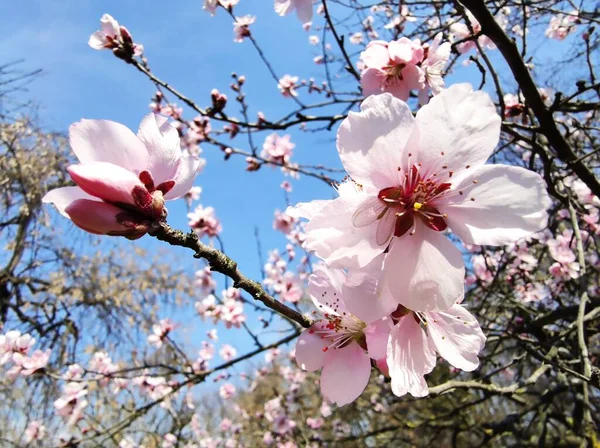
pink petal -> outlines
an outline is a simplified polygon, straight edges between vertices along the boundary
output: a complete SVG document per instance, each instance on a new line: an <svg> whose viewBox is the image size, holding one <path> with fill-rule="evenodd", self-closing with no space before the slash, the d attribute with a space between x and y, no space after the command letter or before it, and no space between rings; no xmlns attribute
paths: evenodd
<svg viewBox="0 0 600 448"><path fill-rule="evenodd" d="M100 31L97 31L90 35L88 42L88 45L92 48L98 50L102 50L107 42L106 37L104 33Z"/></svg>
<svg viewBox="0 0 600 448"><path fill-rule="evenodd" d="M360 60L364 63L367 68L374 68L380 70L389 64L390 60L389 52L387 47L388 43L384 41L379 40L377 41L372 41L367 45L366 49L362 52L360 56Z"/></svg>
<svg viewBox="0 0 600 448"><path fill-rule="evenodd" d="M125 126L115 122L104 120L87 120L83 119L69 128L70 144L81 163L106 162L117 165L136 173L145 170L148 163L148 153L143 143Z"/></svg>
<svg viewBox="0 0 600 448"><path fill-rule="evenodd" d="M394 238L384 266L386 280L389 284L389 288L396 300L407 308L414 311L444 310L450 307L462 298L464 291L464 265L462 255L455 245L439 232L431 230L421 225L414 235L406 234L401 238Z"/></svg>
<svg viewBox="0 0 600 448"><path fill-rule="evenodd" d="M500 165L486 165L477 170L456 186L456 190L463 191L462 195L455 194L440 210L448 215L447 221L451 229L467 244L506 245L547 227L547 210L551 204L544 181L538 174L520 167Z"/></svg>
<svg viewBox="0 0 600 448"><path fill-rule="evenodd" d="M361 86L363 91L363 95L367 96L382 93L382 88L385 81L385 74L382 70L374 68L369 68L363 72L361 76Z"/></svg>
<svg viewBox="0 0 600 448"><path fill-rule="evenodd" d="M322 313L335 314L340 314L346 310L344 303L345 298L342 297L342 286L345 282L346 276L345 272L340 269L332 269L320 262L313 267L313 273L309 276L308 283L308 291L314 304Z"/></svg>
<svg viewBox="0 0 600 448"><path fill-rule="evenodd" d="M295 0L295 4L296 12L298 18L302 24L310 23L312 19L313 11L312 0Z"/></svg>
<svg viewBox="0 0 600 448"><path fill-rule="evenodd" d="M279 15L284 16L292 12L294 8L294 1L292 0L275 0L274 7L275 12Z"/></svg>
<svg viewBox="0 0 600 448"><path fill-rule="evenodd" d="M377 194L381 189L396 185L399 181L398 167L403 165L403 157L414 127L414 120L408 105L389 94L382 94L369 96L361 105L361 112L350 112L347 118L342 122L337 135L337 146L340 157L345 169L353 180L362 185L366 192Z"/></svg>
<svg viewBox="0 0 600 448"><path fill-rule="evenodd" d="M137 136L142 143L146 146L148 154L148 164L146 169L152 174L154 181L156 185L169 180L173 180L177 171L182 156L179 135L176 129L169 124L166 117L152 113L145 116L142 120L140 124Z"/></svg>
<svg viewBox="0 0 600 448"><path fill-rule="evenodd" d="M304 370L312 372L321 369L323 366L325 358L329 353L324 352L323 348L327 346L327 341L322 339L318 334L310 332L316 330L318 323L307 329L299 336L295 352L295 358L298 366Z"/></svg>
<svg viewBox="0 0 600 448"><path fill-rule="evenodd" d="M192 187L200 166L200 160L194 156L185 156L181 158L176 174L173 179L175 183L174 187L165 195L165 199L170 200L177 199L185 195Z"/></svg>
<svg viewBox="0 0 600 448"><path fill-rule="evenodd" d="M415 397L422 397L428 395L428 388L424 376L432 371L436 363L435 349L428 339L425 332L414 319L412 315L407 315L393 328L390 334L387 351L387 361L393 394L400 396L409 393Z"/></svg>
<svg viewBox="0 0 600 448"><path fill-rule="evenodd" d="M370 323L389 315L397 308L398 303L388 289L386 282L382 281L383 265L386 255L382 253L362 269L350 269L342 289L345 304L349 312L366 323Z"/></svg>
<svg viewBox="0 0 600 448"><path fill-rule="evenodd" d="M117 222L116 217L118 214L123 213L123 210L110 204L95 200L83 199L79 199L70 204L65 210L75 225L91 233L100 234L107 234L111 232L125 232L130 230Z"/></svg>
<svg viewBox="0 0 600 448"><path fill-rule="evenodd" d="M124 168L110 163L97 162L69 166L67 169L73 180L82 190L91 195L109 202L114 203L134 204L132 193L133 188L137 186L145 188L136 175Z"/></svg>
<svg viewBox="0 0 600 448"><path fill-rule="evenodd" d="M424 177L436 173L439 179L449 179L449 172L453 172L452 183L458 182L461 178L484 164L498 143L500 131L501 120L488 94L481 91L473 92L470 84L456 84L443 91L417 112L416 122L421 132L419 146L418 161L422 163L422 173Z"/></svg>
<svg viewBox="0 0 600 448"><path fill-rule="evenodd" d="M64 210L73 202L79 199L88 199L98 201L98 199L86 193L80 187L62 187L49 191L42 199L42 203L53 203L55 206L62 215L68 218L70 217Z"/></svg>
<svg viewBox="0 0 600 448"><path fill-rule="evenodd" d="M390 331L392 326L390 318L383 318L368 325L364 332L365 333L369 357L376 360L386 357L387 352L387 348Z"/></svg>
<svg viewBox="0 0 600 448"><path fill-rule="evenodd" d="M330 350L327 354L321 376L321 392L328 400L340 406L350 403L357 399L367 386L370 377L371 365L369 356L355 343L352 343L342 349Z"/></svg>
<svg viewBox="0 0 600 448"><path fill-rule="evenodd" d="M393 60L397 64L402 63L407 64L412 62L413 56L413 52L412 43L407 38L408 42L404 41L393 41L388 44L389 55L391 60Z"/></svg>
<svg viewBox="0 0 600 448"><path fill-rule="evenodd" d="M479 366L478 354L484 347L486 339L476 319L463 306L455 305L447 311L427 313L428 332L439 354L453 366L464 371L473 371Z"/></svg>

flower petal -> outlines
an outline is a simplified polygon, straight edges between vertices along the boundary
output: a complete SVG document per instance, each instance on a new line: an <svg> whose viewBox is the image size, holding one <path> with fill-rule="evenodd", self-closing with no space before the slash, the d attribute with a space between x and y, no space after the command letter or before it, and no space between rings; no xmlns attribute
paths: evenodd
<svg viewBox="0 0 600 448"><path fill-rule="evenodd" d="M338 315L345 311L346 309L342 295L342 286L345 281L346 275L344 271L340 269L332 269L320 262L313 267L313 273L309 276L308 285L308 291L316 307L323 313L333 314Z"/></svg>
<svg viewBox="0 0 600 448"><path fill-rule="evenodd" d="M296 0L295 3L296 13L298 18L302 24L310 23L312 19L313 11L312 0Z"/></svg>
<svg viewBox="0 0 600 448"><path fill-rule="evenodd" d="M551 204L543 179L536 173L520 167L500 165L485 165L455 187L464 194L451 197L440 210L448 215L446 220L452 230L456 234L467 244L500 245L508 244L545 228L547 224L547 210Z"/></svg>
<svg viewBox="0 0 600 448"><path fill-rule="evenodd" d="M382 189L398 184L400 178L398 167L402 166L403 156L412 133L415 121L409 107L402 101L389 94L384 94L369 96L361 105L361 112L350 112L347 118L342 122L337 135L337 146L340 157L345 169L354 181L362 185L365 191L376 194Z"/></svg>
<svg viewBox="0 0 600 448"><path fill-rule="evenodd" d="M391 330L387 351L387 361L393 394L401 396L409 393L415 397L422 397L428 395L428 387L423 375L432 371L436 363L436 357L434 347L429 341L425 332L415 320L411 313L401 319L397 325Z"/></svg>
<svg viewBox="0 0 600 448"><path fill-rule="evenodd" d="M473 92L470 84L455 84L440 93L418 111L416 119L420 134L418 161L422 163L423 169L422 176L427 177L435 172L438 177L447 176L449 171L453 172L452 182L458 182L462 176L469 174L468 165L474 170L483 165L489 157L499 141L501 120L488 94L481 91Z"/></svg>
<svg viewBox="0 0 600 448"><path fill-rule="evenodd" d="M387 348L389 336L391 329L391 320L388 318L383 318L368 325L364 332L365 333L369 357L376 360L386 357L387 352Z"/></svg>
<svg viewBox="0 0 600 448"><path fill-rule="evenodd" d="M180 147L180 141L178 132L172 125L168 123L168 118L160 115L151 113L145 116L142 120L140 124L137 136L142 143L146 146L148 154L148 164L146 169L152 174L154 181L156 185L169 180L174 180L182 155Z"/></svg>
<svg viewBox="0 0 600 448"><path fill-rule="evenodd" d="M396 309L398 303L387 287L387 283L382 281L383 265L386 255L383 253L378 256L370 263L362 269L353 269L349 270L342 289L344 301L349 312L366 323L370 323L389 315Z"/></svg>
<svg viewBox="0 0 600 448"><path fill-rule="evenodd" d="M42 199L42 203L52 203L64 217L70 218L65 209L73 202L79 199L88 199L98 201L98 199L86 193L80 187L64 187L50 190Z"/></svg>
<svg viewBox="0 0 600 448"><path fill-rule="evenodd" d="M332 201L329 200L314 200L307 203L299 203L293 207L291 206L287 207L285 213L290 216L297 219L304 218L310 220L316 215L321 212L324 207Z"/></svg>
<svg viewBox="0 0 600 448"><path fill-rule="evenodd" d="M75 225L88 232L96 234L107 234L111 232L128 232L128 228L118 223L116 217L118 214L123 213L123 210L113 205L95 200L83 199L78 199L70 204L65 210Z"/></svg>
<svg viewBox="0 0 600 448"><path fill-rule="evenodd" d="M84 119L70 126L69 133L71 146L81 163L106 162L120 166L133 172L138 173L146 169L148 162L148 153L144 145L129 128L123 125L112 121L104 120L88 120Z"/></svg>
<svg viewBox="0 0 600 448"><path fill-rule="evenodd" d="M328 352L322 372L321 379L321 392L328 400L333 402L340 406L350 403L357 399L367 386L370 377L371 365L369 356L355 343L351 343L346 347Z"/></svg>
<svg viewBox="0 0 600 448"><path fill-rule="evenodd" d="M417 311L442 310L447 309L461 299L464 293L464 265L461 253L456 246L440 233L421 226L415 235L406 234L401 238L394 238L384 266L385 278L390 290L398 302L410 310Z"/></svg>
<svg viewBox="0 0 600 448"><path fill-rule="evenodd" d="M447 311L427 313L428 332L439 354L453 366L464 371L473 371L479 366L478 354L484 347L486 339L475 317L460 305L455 305Z"/></svg>
<svg viewBox="0 0 600 448"><path fill-rule="evenodd" d="M318 323L317 323L302 332L298 339L295 352L295 358L298 365L301 369L312 372L321 369L323 366L325 358L329 353L324 352L323 348L327 346L327 342L314 332L317 328Z"/></svg>
<svg viewBox="0 0 600 448"><path fill-rule="evenodd" d="M346 182L338 187L339 197L324 204L305 227L306 237L304 247L308 250L314 251L316 255L322 259L333 268L348 268L365 266L386 248L378 245L376 241L376 223L358 228L353 225L352 218L355 211L367 196L364 192L359 192L351 182Z"/></svg>
<svg viewBox="0 0 600 448"><path fill-rule="evenodd" d="M192 187L201 163L200 159L194 156L185 156L180 159L177 171L174 176L175 185L165 196L165 200L170 200L177 199L185 195Z"/></svg>
<svg viewBox="0 0 600 448"><path fill-rule="evenodd" d="M82 190L91 195L109 202L114 203L134 204L134 200L132 194L133 188L137 186L145 188L139 179L130 171L117 165L103 162L90 163L71 165L67 169L73 180Z"/></svg>

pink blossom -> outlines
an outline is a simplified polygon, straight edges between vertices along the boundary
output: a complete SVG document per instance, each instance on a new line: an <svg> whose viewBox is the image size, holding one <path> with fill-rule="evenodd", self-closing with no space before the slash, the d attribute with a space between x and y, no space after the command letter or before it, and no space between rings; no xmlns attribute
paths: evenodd
<svg viewBox="0 0 600 448"><path fill-rule="evenodd" d="M571 13L567 14L560 13L552 17L546 30L545 34L548 38L560 40L564 40L567 36L575 30L575 26L579 20L577 11L572 11Z"/></svg>
<svg viewBox="0 0 600 448"><path fill-rule="evenodd" d="M38 350L34 351L31 356L26 357L16 352L13 356L13 361L20 366L22 375L27 376L31 375L37 371L43 369L47 366L51 353L51 349L44 350L46 351ZM19 361L15 358L19 354Z"/></svg>
<svg viewBox="0 0 600 448"><path fill-rule="evenodd" d="M357 45L361 44L364 40L364 36L362 32L356 32L352 34L349 39L350 43Z"/></svg>
<svg viewBox="0 0 600 448"><path fill-rule="evenodd" d="M114 51L117 56L128 59L134 56L140 56L143 52L143 45L133 43L132 37L128 30L124 26L120 26L118 22L109 14L105 14L100 19L101 25L101 29L93 33L90 37L88 43L90 47L97 50L110 49Z"/></svg>
<svg viewBox="0 0 600 448"><path fill-rule="evenodd" d="M227 383L220 387L219 394L223 399L227 399L226 400L231 398L235 395L236 389L231 383Z"/></svg>
<svg viewBox="0 0 600 448"><path fill-rule="evenodd" d="M284 16L289 14L295 10L298 18L302 24L307 24L311 22L313 13L312 8L312 0L275 0L274 4L274 8L275 12L281 16Z"/></svg>
<svg viewBox="0 0 600 448"><path fill-rule="evenodd" d="M425 55L421 67L425 75L425 81L426 87L419 92L419 103L426 104L428 100L428 89L435 95L439 94L445 86L443 78L444 71L451 52L451 45L448 41L440 45L442 38L442 33L438 33L435 37L430 45L425 47Z"/></svg>
<svg viewBox="0 0 600 448"><path fill-rule="evenodd" d="M73 380L77 380L82 378L84 373L84 370L80 365L76 364L72 364L67 368L67 372L63 375L63 379L67 381Z"/></svg>
<svg viewBox="0 0 600 448"><path fill-rule="evenodd" d="M291 76L286 74L279 80L278 87L280 91L284 97L294 97L298 96L298 94L295 89L296 89L299 77L295 76Z"/></svg>
<svg viewBox="0 0 600 448"><path fill-rule="evenodd" d="M565 229L562 233L557 235L556 238L549 239L546 243L549 250L550 254L554 260L560 263L568 265L576 261L576 255L572 248L574 244L573 230L569 229Z"/></svg>
<svg viewBox="0 0 600 448"><path fill-rule="evenodd" d="M226 9L230 9L239 3L239 0L204 0L203 9L209 13L214 16L216 12L218 6L220 5Z"/></svg>
<svg viewBox="0 0 600 448"><path fill-rule="evenodd" d="M432 312L413 312L401 306L391 315L396 323L391 332L387 347L387 360L393 393L399 397L407 393L419 398L428 394L428 390L424 375L432 371L436 363L436 351L454 367L467 371L474 371L479 363L477 356L484 345L486 339L475 318L461 305L456 304L446 311Z"/></svg>
<svg viewBox="0 0 600 448"><path fill-rule="evenodd" d="M389 332L388 322L381 320L367 323L358 317L372 313L367 309L375 302L376 288L372 283L359 276L348 275L342 270L329 269L324 265L317 265L309 279L308 291L316 307L323 315L323 319L318 321L300 335L296 348L296 361L303 370L310 371L322 369L320 385L323 396L340 406L353 402L363 392L369 380L371 368L370 360L385 357L385 349Z"/></svg>
<svg viewBox="0 0 600 448"><path fill-rule="evenodd" d="M280 136L276 133L273 133L266 137L261 155L264 159L280 165L284 165L291 159L295 145L295 144L291 142L291 136L289 135Z"/></svg>
<svg viewBox="0 0 600 448"><path fill-rule="evenodd" d="M289 215L307 218L305 247L334 268L354 268L367 266L379 255L386 252L382 280L401 304L414 311L445 310L463 297L464 265L461 252L440 233L448 227L467 244L505 245L545 228L550 203L543 180L538 174L519 167L484 164L498 142L501 121L489 96L483 92L473 92L469 84L457 84L443 91L419 110L415 119L405 103L388 94L370 96L364 101L359 112L350 112L338 131L338 150L343 163L352 180L338 186L338 199L299 204L287 210Z"/></svg>
<svg viewBox="0 0 600 448"><path fill-rule="evenodd" d="M83 411L89 402L84 398L88 392L85 387L85 383L79 382L71 382L63 386L63 395L53 403L58 415L64 418L67 422L69 426L75 425L83 416Z"/></svg>
<svg viewBox="0 0 600 448"><path fill-rule="evenodd" d="M207 266L195 272L195 286L200 289L203 294L207 294L213 292L217 284L213 277L209 266Z"/></svg>
<svg viewBox="0 0 600 448"><path fill-rule="evenodd" d="M176 445L177 447L178 437L171 433L167 433L163 438L162 448L174 448Z"/></svg>
<svg viewBox="0 0 600 448"><path fill-rule="evenodd" d="M187 215L189 221L188 225L192 228L199 238L206 236L211 237L216 237L221 233L222 229L220 222L215 215L215 211L213 207L203 207L202 205L198 205L195 210Z"/></svg>
<svg viewBox="0 0 600 448"><path fill-rule="evenodd" d="M283 181L280 186L284 191L288 193L292 191L292 185L287 181Z"/></svg>
<svg viewBox="0 0 600 448"><path fill-rule="evenodd" d="M163 202L179 198L189 191L194 180L199 163L197 158L185 155L181 152L177 130L170 125L165 117L149 114L142 120L137 136L124 126L115 122L102 120L83 120L71 126L69 131L71 147L81 163L67 167L72 180L79 186L58 188L47 193L41 201L48 203L53 203L64 216L70 218L74 224L90 233L123 236L132 239L141 238L155 222L165 220L167 212Z"/></svg>
<svg viewBox="0 0 600 448"><path fill-rule="evenodd" d="M241 327L242 323L246 321L246 316L245 316L242 302L232 299L225 299L221 307L220 312L220 317L223 322L228 329L233 327L237 328Z"/></svg>
<svg viewBox="0 0 600 448"><path fill-rule="evenodd" d="M150 344L156 346L156 348L161 348L164 340L167 336L175 327L174 323L169 319L163 319L157 324L153 324L153 334L149 335L147 339Z"/></svg>
<svg viewBox="0 0 600 448"><path fill-rule="evenodd" d="M360 60L364 68L361 75L361 83L364 95L366 96L383 92L388 92L403 100L408 99L411 89L422 90L425 85L425 74L419 66L423 60L424 50L419 41L412 41L405 36L396 41L387 42L378 40L370 42L361 54Z"/></svg>
<svg viewBox="0 0 600 448"><path fill-rule="evenodd" d="M288 234L294 227L297 222L297 219L287 214L287 213L276 210L274 214L275 218L273 224L274 229L284 233L284 234Z"/></svg>
<svg viewBox="0 0 600 448"><path fill-rule="evenodd" d="M242 17L235 17L235 21L233 24L234 37L234 41L239 43L243 42L244 38L251 36L249 26L254 23L256 19L255 16L247 15Z"/></svg>
<svg viewBox="0 0 600 448"><path fill-rule="evenodd" d="M459 23L453 23L450 27L450 35L451 41L465 41L455 45L459 53L465 53L477 47L474 39L468 39L473 36L481 33L481 25L469 11L467 11L467 16L473 30L473 35L471 32L467 24ZM485 35L481 35L476 39L482 48L495 49L495 44Z"/></svg>
<svg viewBox="0 0 600 448"><path fill-rule="evenodd" d="M29 444L36 440L44 440L46 436L46 427L39 421L31 421L28 425L25 431L24 436L24 443Z"/></svg>
<svg viewBox="0 0 600 448"><path fill-rule="evenodd" d="M219 354L223 360L228 361L234 359L237 354L237 350L234 347L230 346L232 345L224 344L219 351Z"/></svg>
<svg viewBox="0 0 600 448"><path fill-rule="evenodd" d="M208 338L212 340L217 340L218 338L217 334L217 330L216 329L212 329L207 332L207 334Z"/></svg>
<svg viewBox="0 0 600 448"><path fill-rule="evenodd" d="M190 207L194 200L195 201L199 200L202 190L202 188L198 186L194 186L190 188L190 189L183 197L188 207Z"/></svg>
<svg viewBox="0 0 600 448"><path fill-rule="evenodd" d="M316 418L309 417L306 421L307 425L312 429L319 429L323 426L324 422L323 418L318 417Z"/></svg>

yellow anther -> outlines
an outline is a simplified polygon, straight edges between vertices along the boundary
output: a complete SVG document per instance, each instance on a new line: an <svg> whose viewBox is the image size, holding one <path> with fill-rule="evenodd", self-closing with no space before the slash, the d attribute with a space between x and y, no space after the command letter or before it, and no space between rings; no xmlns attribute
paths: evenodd
<svg viewBox="0 0 600 448"><path fill-rule="evenodd" d="M416 210L420 210L422 208L422 204L418 202L415 202L413 206L414 209Z"/></svg>

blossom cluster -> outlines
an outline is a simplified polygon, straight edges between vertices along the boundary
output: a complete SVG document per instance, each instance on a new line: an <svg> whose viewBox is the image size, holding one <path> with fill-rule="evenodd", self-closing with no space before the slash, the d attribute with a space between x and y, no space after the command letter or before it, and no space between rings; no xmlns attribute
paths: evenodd
<svg viewBox="0 0 600 448"><path fill-rule="evenodd" d="M37 341L28 334L21 334L18 330L14 330L0 335L0 366L4 366L11 363L12 367L5 373L6 377L14 379L20 375L25 376L29 376L46 368L50 358L51 352L50 348L44 351L38 349L31 351Z"/></svg>

